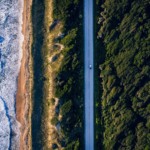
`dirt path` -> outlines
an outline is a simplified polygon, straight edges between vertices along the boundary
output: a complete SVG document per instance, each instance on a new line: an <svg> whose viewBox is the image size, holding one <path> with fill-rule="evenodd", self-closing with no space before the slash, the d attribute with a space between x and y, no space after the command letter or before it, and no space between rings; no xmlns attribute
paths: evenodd
<svg viewBox="0 0 150 150"><path fill-rule="evenodd" d="M32 0L24 0L23 20L22 31L22 32L24 36L24 40L22 50L22 54L23 54L22 58L20 71L18 79L18 85L16 99L16 112L17 120L21 123L21 127L20 129L21 133L20 140L20 150L27 150L31 149L31 136L30 138L31 130L31 120L30 122L31 116L31 94L30 96L31 83L29 79L30 79L30 68L29 68L31 61L30 63L30 58L31 40L31 16L30 12L31 8Z"/></svg>
<svg viewBox="0 0 150 150"><path fill-rule="evenodd" d="M55 46L59 46L59 48L60 46L59 51L62 51L64 49L64 45L60 44L61 43L56 43Z"/></svg>

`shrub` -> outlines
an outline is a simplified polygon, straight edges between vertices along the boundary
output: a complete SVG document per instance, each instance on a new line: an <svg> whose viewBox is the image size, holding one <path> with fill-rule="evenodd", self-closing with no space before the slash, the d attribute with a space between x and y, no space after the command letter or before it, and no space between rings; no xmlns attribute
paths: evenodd
<svg viewBox="0 0 150 150"><path fill-rule="evenodd" d="M59 121L57 116L54 116L51 120L51 124L55 126L57 125L58 121Z"/></svg>

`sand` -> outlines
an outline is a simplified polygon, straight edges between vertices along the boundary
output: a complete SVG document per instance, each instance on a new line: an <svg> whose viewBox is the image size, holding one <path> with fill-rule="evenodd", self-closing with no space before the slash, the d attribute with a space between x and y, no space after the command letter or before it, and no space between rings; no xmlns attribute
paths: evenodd
<svg viewBox="0 0 150 150"><path fill-rule="evenodd" d="M56 74L60 67L61 63L63 59L63 55L62 57L61 52L64 48L64 45L61 44L56 42L57 43L53 42L55 38L59 37L62 33L61 32L63 26L61 22L59 22L51 32L49 32L49 28L52 23L53 25L53 0L45 0L45 13L44 24L46 31L44 35L44 43L46 47L46 48L50 50L51 51L47 52L45 59L44 57L45 64L49 64L44 66L45 67L44 70L45 70L44 75L47 80L44 83L44 105L45 103L44 110L44 114L42 117L42 125L44 136L44 145L43 149L53 149L53 144L57 144L58 148L58 149L62 149L60 142L62 139L61 133L60 133L58 129L55 125L51 124L51 120L56 116L56 108L59 102L59 100L56 96L55 98L55 78ZM59 47L59 49L58 51L54 51L53 49L54 45ZM58 55L59 56L58 59L53 62L52 59L53 58ZM53 106L51 103L52 98L56 99L55 100L55 104Z"/></svg>
<svg viewBox="0 0 150 150"><path fill-rule="evenodd" d="M32 33L31 22L31 8L32 0L24 0L23 20L22 31L22 32L24 36L24 40L22 48L22 57L20 71L18 78L18 85L16 99L16 116L21 125L20 132L21 130L20 141L20 150L26 150L31 149L31 88L32 84L31 79L31 55L30 56L31 50Z"/></svg>

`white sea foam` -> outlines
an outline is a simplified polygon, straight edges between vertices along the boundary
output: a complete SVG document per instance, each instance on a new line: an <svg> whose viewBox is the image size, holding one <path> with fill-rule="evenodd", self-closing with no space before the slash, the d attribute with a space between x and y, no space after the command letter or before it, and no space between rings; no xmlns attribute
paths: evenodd
<svg viewBox="0 0 150 150"><path fill-rule="evenodd" d="M17 78L19 73L21 62L22 54L22 50L23 36L21 30L22 32L22 20L23 4L23 0L0 0L0 150L5 150L9 149L14 150L18 150L19 148L19 142L20 132L19 128L20 126L16 119L15 106L15 98L17 87Z"/></svg>

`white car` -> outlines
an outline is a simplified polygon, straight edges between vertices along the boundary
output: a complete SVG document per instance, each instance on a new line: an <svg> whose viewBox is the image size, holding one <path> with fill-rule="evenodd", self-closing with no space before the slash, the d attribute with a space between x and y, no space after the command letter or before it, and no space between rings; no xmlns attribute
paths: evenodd
<svg viewBox="0 0 150 150"><path fill-rule="evenodd" d="M92 65L89 65L89 69L92 69Z"/></svg>

